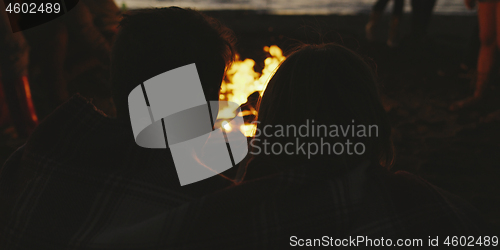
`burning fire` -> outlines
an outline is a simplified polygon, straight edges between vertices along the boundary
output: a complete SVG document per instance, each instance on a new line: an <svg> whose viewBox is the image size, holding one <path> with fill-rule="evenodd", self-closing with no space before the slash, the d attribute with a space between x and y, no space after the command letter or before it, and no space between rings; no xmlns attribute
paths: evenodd
<svg viewBox="0 0 500 250"><path fill-rule="evenodd" d="M264 51L269 53L269 55L264 62L265 65L261 73L255 72L254 69L255 61L251 59L246 59L242 61L238 58L227 71L225 79L221 86L220 97L220 101L230 101L240 105L246 103L248 96L257 91L261 97L268 82L280 64L285 58L283 55L282 50L276 45L269 46L271 47L265 46ZM240 127L241 132L246 136L250 137L254 135L255 131L255 124L245 124ZM233 111L227 107L220 107L218 118L221 119L228 119L234 117ZM244 116L253 114L256 115L257 111L253 110L241 112L239 115ZM229 123L226 122L224 126L226 130L230 131Z"/></svg>

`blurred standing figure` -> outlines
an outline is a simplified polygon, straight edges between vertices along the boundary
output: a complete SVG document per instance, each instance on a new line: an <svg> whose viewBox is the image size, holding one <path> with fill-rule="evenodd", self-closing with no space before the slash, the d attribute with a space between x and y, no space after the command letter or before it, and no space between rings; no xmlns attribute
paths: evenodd
<svg viewBox="0 0 500 250"><path fill-rule="evenodd" d="M436 0L411 0L412 11L411 26L411 31L412 39L416 40L420 40L426 35L427 31L435 4L436 4Z"/></svg>
<svg viewBox="0 0 500 250"><path fill-rule="evenodd" d="M479 28L480 48L477 65L477 76L475 90L473 95L462 100L455 102L450 106L450 110L456 110L476 104L482 99L493 66L495 61L495 52L500 46L500 0L478 0L478 12ZM465 0L466 7L471 10L475 7L476 1L474 0Z"/></svg>
<svg viewBox="0 0 500 250"><path fill-rule="evenodd" d="M398 34L398 30L402 15L403 11L404 4L404 0L394 0L394 3L392 15L389 27L389 35L387 40L387 44L389 47L393 47L396 45L396 41ZM370 15L370 19L365 28L366 30L366 36L369 41L375 41L375 36L374 31L379 22L389 0L378 0L373 7Z"/></svg>
<svg viewBox="0 0 500 250"><path fill-rule="evenodd" d="M0 4L0 77L0 96L2 97L0 106L7 105L8 109L1 109L4 111L8 110L8 116L2 112L0 123L6 123L8 119L14 124L18 136L23 138L27 137L38 123L37 117L32 103L29 83L28 78L29 54L30 48L22 32L13 33L10 24L8 17L3 4Z"/></svg>

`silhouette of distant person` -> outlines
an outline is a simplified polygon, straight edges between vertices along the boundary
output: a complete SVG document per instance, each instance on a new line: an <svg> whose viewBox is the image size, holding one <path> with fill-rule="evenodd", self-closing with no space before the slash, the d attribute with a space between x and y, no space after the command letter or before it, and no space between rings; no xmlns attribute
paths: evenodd
<svg viewBox="0 0 500 250"><path fill-rule="evenodd" d="M43 118L68 97L67 83L76 79L83 73L97 67L101 67L105 71L109 63L110 47L116 32L120 11L113 0L82 0L76 7L61 17L27 30L13 33L10 25L18 26L20 15L11 15L10 23L4 8L1 9L0 30L2 36L0 56L2 61L0 68L3 80L2 96L4 96L8 107L8 115L3 114L0 123L7 124L8 117L12 120L20 137L25 138L30 134L36 125L39 117ZM109 86L99 86L100 92L109 92ZM32 103L32 88L35 95L34 99L40 101Z"/></svg>
<svg viewBox="0 0 500 250"><path fill-rule="evenodd" d="M389 35L387 41L387 46L391 47L395 46L397 41L398 35L398 31L400 24L403 12L404 4L404 0L394 0L393 10L390 22ZM365 28L367 38L370 42L375 40L375 29L380 21L382 15L384 11L389 0L378 0L373 7L370 15L370 19Z"/></svg>
<svg viewBox="0 0 500 250"><path fill-rule="evenodd" d="M412 8L411 23L411 33L412 39L417 40L422 39L427 33L428 29L436 2L436 0L412 0L411 3Z"/></svg>
<svg viewBox="0 0 500 250"><path fill-rule="evenodd" d="M89 100L77 95L68 100L41 122L26 143L7 160L0 173L0 249L92 249L100 244L92 245L92 240L100 231L110 227L123 228L154 215L179 206L234 183L218 175L199 182L181 187L169 149L149 149L138 146L134 140L128 109L128 96L132 89L154 76L191 63L196 63L206 100L218 100L220 88L226 68L234 58L234 36L232 32L216 20L194 10L172 7L155 9L137 10L126 13L122 21L112 50L111 71L113 97L116 104L117 119L110 118L97 109ZM115 244L112 248L123 249L124 244Z"/></svg>

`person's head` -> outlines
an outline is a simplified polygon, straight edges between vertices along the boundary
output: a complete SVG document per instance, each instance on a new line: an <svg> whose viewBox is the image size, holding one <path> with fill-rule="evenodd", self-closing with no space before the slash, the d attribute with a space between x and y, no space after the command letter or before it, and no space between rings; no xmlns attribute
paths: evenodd
<svg viewBox="0 0 500 250"><path fill-rule="evenodd" d="M112 50L111 72L112 92L117 111L117 118L125 120L129 119L128 102L128 95L136 86L157 75L188 64L195 63L197 68L202 85L207 101L218 100L220 87L227 66L233 61L235 54L233 46L235 41L233 32L216 20L194 10L175 7L148 9L131 11L125 14L120 24L119 31Z"/></svg>
<svg viewBox="0 0 500 250"><path fill-rule="evenodd" d="M284 168L311 160L333 163L334 167L349 169L353 165L366 160L388 166L392 163L393 154L391 136L391 128L379 96L374 73L369 65L356 53L338 44L323 44L321 45L303 45L283 62L269 82L260 102L258 112L256 137L251 146L254 164L250 164L248 171L252 171L251 167L264 163L272 165L284 165ZM355 143L363 143L364 149L360 144L355 149ZM268 154L264 152L266 146Z"/></svg>

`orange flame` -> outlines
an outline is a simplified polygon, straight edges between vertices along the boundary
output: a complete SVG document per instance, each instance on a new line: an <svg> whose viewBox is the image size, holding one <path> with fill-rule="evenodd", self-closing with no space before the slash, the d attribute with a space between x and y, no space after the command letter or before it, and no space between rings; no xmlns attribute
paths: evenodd
<svg viewBox="0 0 500 250"><path fill-rule="evenodd" d="M258 91L261 97L268 82L282 61L285 60L281 49L275 45L269 46L271 47L265 46L264 51L269 53L269 55L264 62L265 66L261 73L255 72L253 68L255 64L255 61L251 59L246 59L242 61L237 59L227 71L225 79L221 86L220 99L222 101L230 101L238 104L239 105L246 103L248 96L256 91ZM256 126L253 124L245 124L240 127L240 129L245 136L250 137L254 135ZM233 110L231 110L226 107L220 107L218 118L221 119L234 117ZM256 111L250 111L255 115ZM247 114L239 114L242 115L249 115Z"/></svg>

